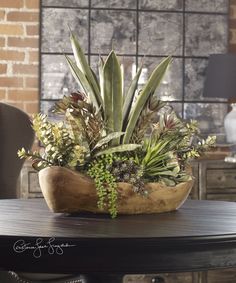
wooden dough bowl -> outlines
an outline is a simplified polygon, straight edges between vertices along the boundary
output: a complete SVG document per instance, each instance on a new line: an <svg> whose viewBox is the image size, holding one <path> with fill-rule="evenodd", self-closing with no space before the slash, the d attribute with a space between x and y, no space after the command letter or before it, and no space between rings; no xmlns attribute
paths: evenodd
<svg viewBox="0 0 236 283"><path fill-rule="evenodd" d="M39 172L39 181L42 192L49 208L54 212L59 213L64 212L68 213L79 212L108 213L106 209L101 210L97 208L97 202L98 200L95 185L92 179L78 172L62 167L53 166L44 169ZM118 183L117 189L119 193L118 198L117 209L119 214L146 214L166 212L178 209L184 202L190 193L194 181L189 181L187 182L181 183L174 187L169 187L156 183L147 183L145 188L148 192L148 196L143 196L134 192L130 183Z"/></svg>

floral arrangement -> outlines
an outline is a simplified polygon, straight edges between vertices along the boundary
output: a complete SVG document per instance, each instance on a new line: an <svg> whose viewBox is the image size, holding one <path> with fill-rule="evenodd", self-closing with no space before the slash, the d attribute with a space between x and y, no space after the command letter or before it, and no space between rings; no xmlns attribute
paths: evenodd
<svg viewBox="0 0 236 283"><path fill-rule="evenodd" d="M24 148L18 151L19 157L33 160L33 166L37 171L50 166L63 166L81 172L94 180L97 192L99 208L107 207L112 217L116 217L117 211L116 205L118 197L117 182L124 182L131 183L135 192L145 197L148 193L144 188L144 184L148 182L160 182L170 186L193 179L191 173L188 169L188 163L190 159L195 158L214 144L216 138L210 137L204 140L200 138L196 121L185 122L180 119L170 107L166 107L164 102L158 99L154 94L172 60L171 57L167 57L155 68L150 77L142 89L138 90L138 82L142 69L142 65L138 70L130 85L126 94L124 92L123 81L124 81L120 63L114 51L111 51L105 61L101 57L99 63L99 79L95 74L87 62L84 54L76 37L72 32L70 38L72 46L75 62L70 57L65 56L67 62L74 77L78 82L83 92L77 92L67 96L55 103L53 111L61 117L61 122L57 123L49 121L45 114L37 114L33 116L32 124L37 137L44 148L43 152L25 151Z"/></svg>

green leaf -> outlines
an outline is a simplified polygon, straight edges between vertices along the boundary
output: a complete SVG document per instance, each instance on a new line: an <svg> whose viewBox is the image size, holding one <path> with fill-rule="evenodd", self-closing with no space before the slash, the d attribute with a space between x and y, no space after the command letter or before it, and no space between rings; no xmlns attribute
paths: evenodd
<svg viewBox="0 0 236 283"><path fill-rule="evenodd" d="M123 133L125 132L115 132L108 134L108 135L100 140L94 147L94 149L98 148L105 144L106 144L111 141L111 140L119 137L125 134Z"/></svg>
<svg viewBox="0 0 236 283"><path fill-rule="evenodd" d="M162 182L167 186L171 186L172 187L176 185L176 182L171 179L163 177L161 177L161 182Z"/></svg>
<svg viewBox="0 0 236 283"><path fill-rule="evenodd" d="M151 141L151 139L149 139L149 141L144 144L146 150L146 154L142 161L142 164L145 165L149 165L156 162L159 162L159 160L163 160L163 159L168 157L168 159L170 155L169 153L169 149L167 146L169 142L170 141L158 141L156 145L156 141ZM164 150L165 148L165 152Z"/></svg>
<svg viewBox="0 0 236 283"><path fill-rule="evenodd" d="M110 154L118 152L122 152L133 151L141 147L141 145L137 144L124 144L126 145L121 145L107 149L99 152L95 154L96 158L98 156Z"/></svg>
<svg viewBox="0 0 236 283"><path fill-rule="evenodd" d="M98 69L99 75L99 79L101 88L103 87L103 81L104 81L103 77L103 73L104 61L102 57L100 55L99 58ZM101 90L101 94L103 94L103 91Z"/></svg>
<svg viewBox="0 0 236 283"><path fill-rule="evenodd" d="M72 136L75 143L78 144L82 143L82 138L83 128L80 122L80 119L74 117L68 109L65 114L65 118L68 126L68 131L70 135L71 136Z"/></svg>
<svg viewBox="0 0 236 283"><path fill-rule="evenodd" d="M153 177L156 176L170 176L175 177L177 176L176 173L172 172L174 171L168 170L164 169L166 170L162 171L148 170L147 173L148 175Z"/></svg>
<svg viewBox="0 0 236 283"><path fill-rule="evenodd" d="M123 128L124 130L127 124L128 120L128 119L130 112L131 107L133 102L133 98L134 98L138 83L139 78L141 74L142 68L142 66L141 66L133 79L130 85L126 95L122 111L123 121Z"/></svg>
<svg viewBox="0 0 236 283"><path fill-rule="evenodd" d="M97 111L100 109L99 103L97 100L96 96L87 79L84 74L72 60L72 59L65 55L65 57L69 66L71 70L72 74L84 91L89 97L93 105L96 107Z"/></svg>
<svg viewBox="0 0 236 283"><path fill-rule="evenodd" d="M150 168L154 167L157 167L161 165L165 162L169 160L171 157L167 154L169 153L166 153L159 156L156 156L153 158L149 160L145 163L146 162L141 163L146 167Z"/></svg>
<svg viewBox="0 0 236 283"><path fill-rule="evenodd" d="M93 90L94 91L94 95L96 98L98 106L101 107L102 105L102 100L100 92L100 88L98 83L96 79L95 80L94 75L88 63L80 45L75 35L71 32L70 35L71 44L76 63L78 67L83 73L87 79L90 86Z"/></svg>
<svg viewBox="0 0 236 283"><path fill-rule="evenodd" d="M151 151L151 155L150 159L152 159L152 158L161 154L165 154L167 152L171 150L171 148L166 146L171 142L168 140L166 141L161 141L156 145L153 147L152 147Z"/></svg>
<svg viewBox="0 0 236 283"><path fill-rule="evenodd" d="M126 132L123 141L124 144L129 143L129 141L131 137L137 122L142 110L150 96L153 94L160 83L172 59L171 57L167 57L155 68L151 75L151 76L140 93L134 106L132 110L126 130Z"/></svg>
<svg viewBox="0 0 236 283"><path fill-rule="evenodd" d="M100 89L100 87L98 79L95 73L90 66L90 69L93 75L94 79L99 87L99 91Z"/></svg>
<svg viewBox="0 0 236 283"><path fill-rule="evenodd" d="M106 124L107 128L107 132L120 132L122 129L122 83L121 70L119 62L117 57L112 50L105 62L103 69L103 79L102 94L104 101L104 111ZM113 140L112 144L115 145L119 144L119 138L115 139L117 140Z"/></svg>
<svg viewBox="0 0 236 283"><path fill-rule="evenodd" d="M99 75L99 80L101 91L101 95L103 103L103 113L102 113L103 115L102 116L105 122L104 103L104 78L103 73L104 61L102 57L100 55L99 57L98 69Z"/></svg>

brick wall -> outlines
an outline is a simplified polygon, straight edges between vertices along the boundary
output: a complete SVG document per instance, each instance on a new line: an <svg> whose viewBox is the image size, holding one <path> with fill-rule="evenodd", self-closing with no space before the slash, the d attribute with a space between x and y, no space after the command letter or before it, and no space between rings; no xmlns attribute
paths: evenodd
<svg viewBox="0 0 236 283"><path fill-rule="evenodd" d="M38 71L39 55L39 0L0 0L0 101L12 104L30 114L34 113L38 111L38 80L39 76Z"/></svg>

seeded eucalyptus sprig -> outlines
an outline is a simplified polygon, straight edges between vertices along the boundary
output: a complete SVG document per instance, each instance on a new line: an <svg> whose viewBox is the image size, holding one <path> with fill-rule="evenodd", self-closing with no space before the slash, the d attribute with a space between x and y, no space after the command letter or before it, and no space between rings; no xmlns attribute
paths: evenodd
<svg viewBox="0 0 236 283"><path fill-rule="evenodd" d="M47 167L52 166L53 166L53 163L52 163L48 160L42 157L38 152L34 151L27 151L23 148L20 150L18 150L18 157L21 159L26 159L31 160L33 161L32 166L34 169L39 170L40 170Z"/></svg>
<svg viewBox="0 0 236 283"><path fill-rule="evenodd" d="M74 169L85 162L86 148L83 146L75 142L75 137L71 136L70 132L63 122L57 123L49 122L46 115L38 114L33 117L32 125L37 137L42 144L44 148L44 152L42 154L30 151L26 152L23 148L18 153L19 157L24 158L30 159L34 161L34 169L40 170L46 167L51 166L64 166L69 168Z"/></svg>

